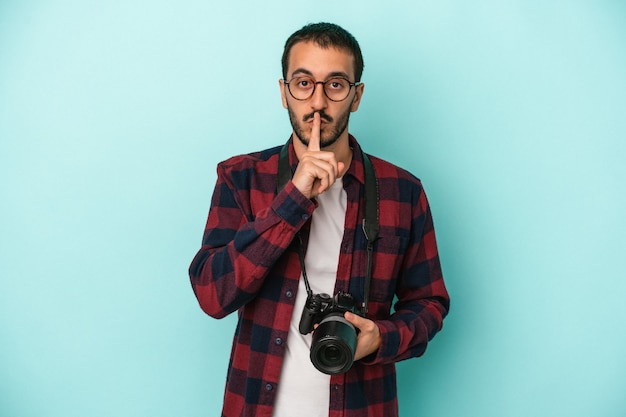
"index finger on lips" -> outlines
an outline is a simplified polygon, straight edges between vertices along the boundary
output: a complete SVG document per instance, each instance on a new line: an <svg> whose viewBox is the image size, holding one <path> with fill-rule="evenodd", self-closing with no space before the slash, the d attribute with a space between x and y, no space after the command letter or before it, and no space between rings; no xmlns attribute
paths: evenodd
<svg viewBox="0 0 626 417"><path fill-rule="evenodd" d="M309 144L307 149L310 151L320 151L320 138L321 122L321 118L319 112L315 112L313 119L311 135L309 140Z"/></svg>

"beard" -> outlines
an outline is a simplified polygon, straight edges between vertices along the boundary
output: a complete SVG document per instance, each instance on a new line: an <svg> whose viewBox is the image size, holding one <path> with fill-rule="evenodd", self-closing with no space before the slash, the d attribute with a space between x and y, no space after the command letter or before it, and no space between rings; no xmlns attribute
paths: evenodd
<svg viewBox="0 0 626 417"><path fill-rule="evenodd" d="M322 110L319 111L320 118L328 123L324 129L320 131L320 148L328 147L336 143L343 132L346 131L349 122L350 112L349 107L346 111L338 116L336 121ZM302 144L308 147L311 134L310 130L304 128L302 125L314 117L314 112L303 116L301 124L300 122L290 106L288 106L288 111L291 124L294 132Z"/></svg>

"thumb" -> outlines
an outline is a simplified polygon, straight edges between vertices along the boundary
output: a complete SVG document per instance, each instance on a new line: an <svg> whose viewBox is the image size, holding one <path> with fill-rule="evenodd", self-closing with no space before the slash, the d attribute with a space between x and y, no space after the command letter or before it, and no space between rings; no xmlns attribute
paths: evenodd
<svg viewBox="0 0 626 417"><path fill-rule="evenodd" d="M359 328L364 324L365 319L356 314L355 314L348 311L344 313L344 318L356 327Z"/></svg>
<svg viewBox="0 0 626 417"><path fill-rule="evenodd" d="M338 171L336 175L338 176L342 175L343 171L345 167L345 163L341 162L337 162L337 171Z"/></svg>

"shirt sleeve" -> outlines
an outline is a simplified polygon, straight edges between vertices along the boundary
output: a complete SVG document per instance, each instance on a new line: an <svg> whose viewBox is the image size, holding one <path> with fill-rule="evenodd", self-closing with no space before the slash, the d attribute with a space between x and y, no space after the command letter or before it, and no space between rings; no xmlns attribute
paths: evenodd
<svg viewBox="0 0 626 417"><path fill-rule="evenodd" d="M304 225L314 210L314 203L299 192L291 181L276 195L267 193L242 184L255 184L244 177L254 175L254 169L247 169L246 173L238 172L234 173L232 166L222 163L218 165L218 178L214 191L201 247L191 263L189 270L191 284L201 308L209 315L216 318L222 318L251 301L258 293L270 269L290 244L297 231ZM255 212L252 205L264 207Z"/></svg>
<svg viewBox="0 0 626 417"><path fill-rule="evenodd" d="M392 315L387 319L375 321L380 330L382 342L377 352L363 359L365 364L373 364L390 363L422 355L425 351L428 343L443 326L443 320L449 310L450 300L443 279L436 241L431 211L423 188L412 206L413 225L409 242L397 282L395 291L397 298Z"/></svg>

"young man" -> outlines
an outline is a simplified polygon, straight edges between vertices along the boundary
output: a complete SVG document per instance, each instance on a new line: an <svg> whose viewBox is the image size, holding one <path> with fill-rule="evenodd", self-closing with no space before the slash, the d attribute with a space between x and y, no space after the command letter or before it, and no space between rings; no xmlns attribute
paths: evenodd
<svg viewBox="0 0 626 417"><path fill-rule="evenodd" d="M218 319L238 310L239 320L233 342L222 415L227 417L246 416L302 417L317 416L398 416L394 362L424 354L428 342L440 329L449 307L449 298L443 282L430 209L420 181L408 172L378 158L364 155L358 142L348 133L349 115L358 109L365 86L360 82L364 62L357 41L345 30L334 24L321 23L304 26L287 40L283 55L283 78L279 82L283 106L288 110L293 132L282 153L280 147L232 158L218 165L218 176L201 248L190 265L191 283L202 310ZM358 307L337 319L358 329L353 362L348 371L321 373L310 360L311 334L303 335L298 327L304 310L311 307L310 294L334 294L350 293ZM376 239L370 243L363 224L368 200L376 202L379 230ZM283 185L279 180L279 163L282 159L289 169ZM374 187L367 167L370 160L375 177Z"/></svg>

